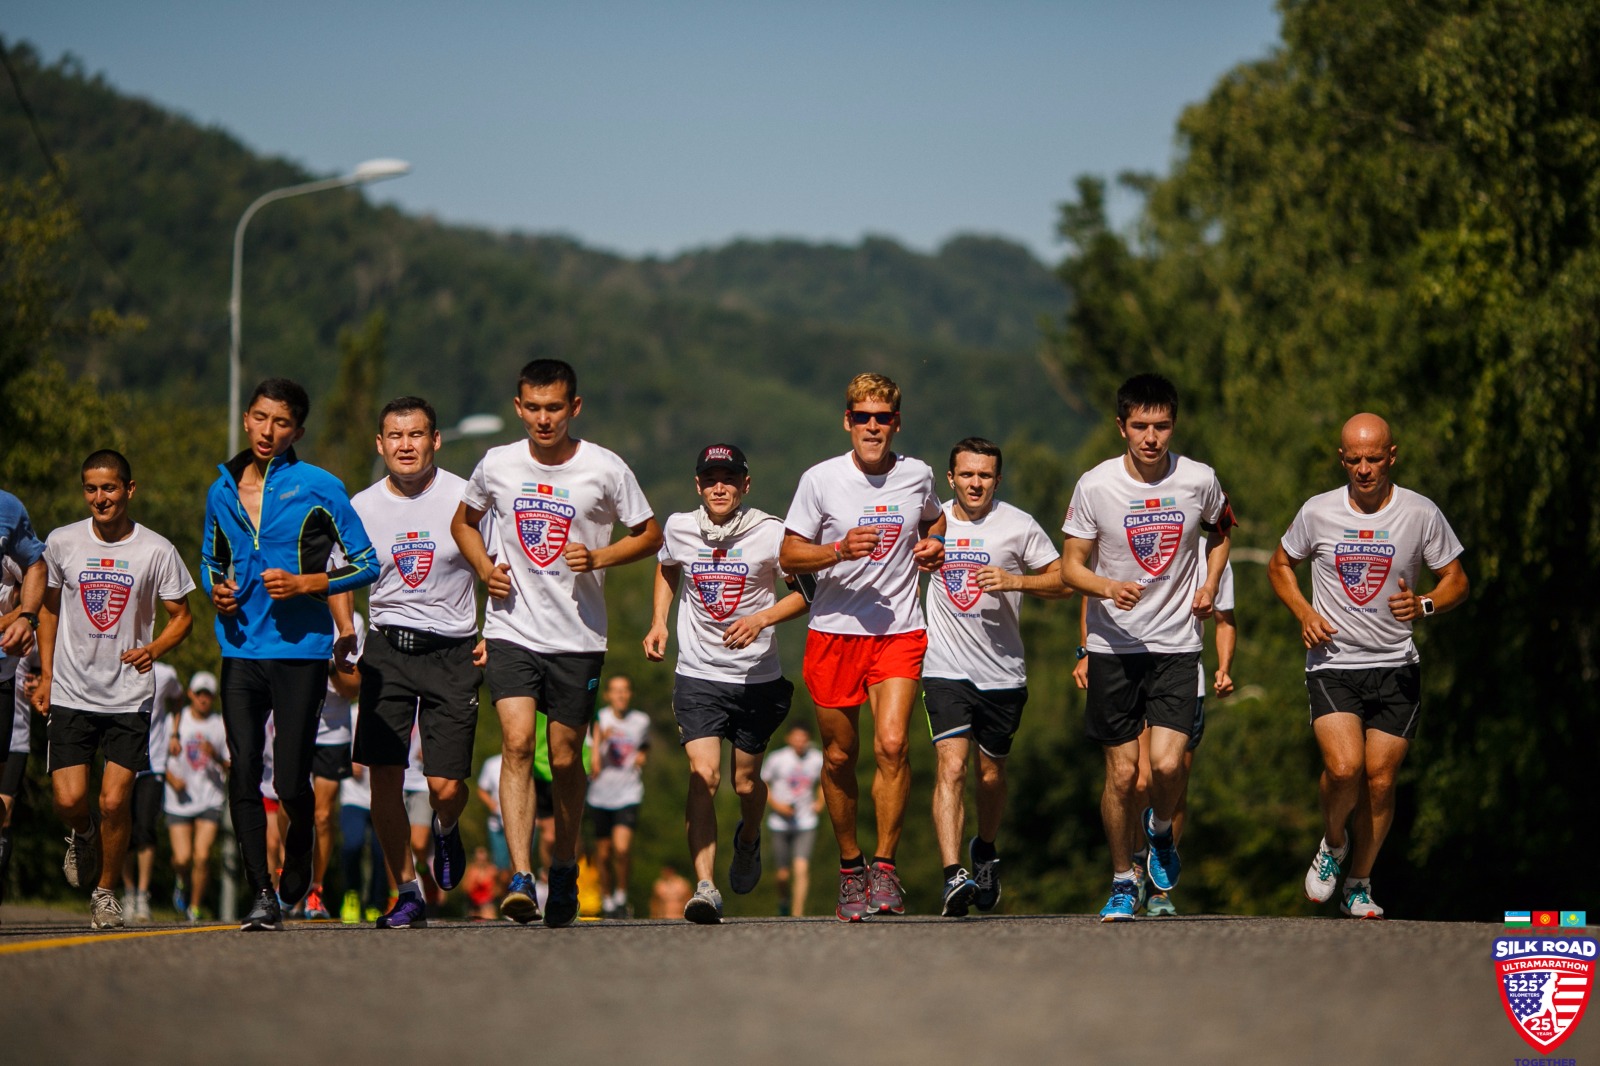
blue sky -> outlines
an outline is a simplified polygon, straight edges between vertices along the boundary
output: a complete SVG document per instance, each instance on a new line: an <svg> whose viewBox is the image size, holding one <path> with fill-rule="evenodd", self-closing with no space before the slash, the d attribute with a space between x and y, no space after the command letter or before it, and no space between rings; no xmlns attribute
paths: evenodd
<svg viewBox="0 0 1600 1066"><path fill-rule="evenodd" d="M1172 157L1174 124L1183 106L1202 98L1221 73L1272 48L1279 22L1270 0L1157 0L955 3L721 3L364 3L12 0L0 30L9 42L30 40L49 60L69 51L113 85L231 131L255 150L289 157L320 173L342 172L365 158L393 155L414 164L412 175L371 188L373 197L448 221L535 232L564 232L593 245L630 254L665 254L742 237L847 241L881 233L926 251L957 232L997 233L1024 242L1047 260L1059 258L1055 212L1079 174L1165 169Z"/></svg>

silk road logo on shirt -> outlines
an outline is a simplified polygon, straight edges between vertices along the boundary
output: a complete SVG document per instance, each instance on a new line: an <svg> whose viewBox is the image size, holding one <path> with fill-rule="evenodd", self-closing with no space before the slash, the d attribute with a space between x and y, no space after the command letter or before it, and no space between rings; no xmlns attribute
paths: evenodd
<svg viewBox="0 0 1600 1066"><path fill-rule="evenodd" d="M565 502L569 497L569 491L546 484L523 483L520 495L513 501L514 515L519 541L530 560L543 569L560 557L568 541L572 521L576 514L575 507Z"/></svg>
<svg viewBox="0 0 1600 1066"><path fill-rule="evenodd" d="M728 618L739 607L748 576L748 566L741 561L742 549L736 549L730 552L722 549L700 551L700 560L689 565L690 574L701 602L713 619L720 622Z"/></svg>
<svg viewBox="0 0 1600 1066"><path fill-rule="evenodd" d="M858 526L875 527L879 534L879 539L870 556L871 561L877 562L886 558L900 537L905 520L898 505L872 505L863 509L863 514L858 520Z"/></svg>
<svg viewBox="0 0 1600 1066"><path fill-rule="evenodd" d="M391 551L395 567L407 587L414 588L420 586L430 572L437 543L428 531L412 531L397 535Z"/></svg>
<svg viewBox="0 0 1600 1066"><path fill-rule="evenodd" d="M947 549L940 573L945 593L958 610L963 612L971 610L983 595L983 591L977 584L976 575L980 569L990 564L990 554L980 550L984 542L980 539L962 538L951 542Z"/></svg>
<svg viewBox="0 0 1600 1066"><path fill-rule="evenodd" d="M128 561L105 558L91 558L85 563L86 569L78 574L80 598L86 615L98 631L106 632L118 623L129 600L135 581Z"/></svg>
<svg viewBox="0 0 1600 1066"><path fill-rule="evenodd" d="M1172 509L1173 497L1130 502L1131 513L1124 518L1125 531L1132 554L1141 567L1153 576L1159 576L1166 570L1175 556L1183 534L1185 514L1182 510Z"/></svg>
<svg viewBox="0 0 1600 1066"><path fill-rule="evenodd" d="M1383 530L1347 530L1343 531L1345 539L1336 542L1334 548L1334 563L1342 587L1349 598L1358 606L1364 606L1381 591L1389 575L1396 551L1395 546L1387 542L1389 533Z"/></svg>

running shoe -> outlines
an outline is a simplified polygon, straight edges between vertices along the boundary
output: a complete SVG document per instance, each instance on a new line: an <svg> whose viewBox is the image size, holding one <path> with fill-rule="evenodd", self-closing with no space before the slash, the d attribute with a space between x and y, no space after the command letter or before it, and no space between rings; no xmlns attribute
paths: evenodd
<svg viewBox="0 0 1600 1066"><path fill-rule="evenodd" d="M1347 883L1341 907L1342 913L1353 918L1366 919L1384 919L1384 910L1371 897L1369 884L1352 885Z"/></svg>
<svg viewBox="0 0 1600 1066"><path fill-rule="evenodd" d="M305 898L304 911L304 917L309 920L331 920L332 916L325 905L322 896L322 885L313 885Z"/></svg>
<svg viewBox="0 0 1600 1066"><path fill-rule="evenodd" d="M198 923L204 919L204 915L201 908L197 905L191 905L188 909L186 917L190 923Z"/></svg>
<svg viewBox="0 0 1600 1066"><path fill-rule="evenodd" d="M977 887L977 891L974 902L978 910L985 912L991 911L997 906L1001 896L1001 885L999 872L1000 862L998 857L984 861L978 861L972 853L978 838L974 837L969 843L969 859L972 865L972 877Z"/></svg>
<svg viewBox="0 0 1600 1066"><path fill-rule="evenodd" d="M181 916L186 912L188 904L187 898L182 885L181 881L175 884L172 897L172 903L174 911Z"/></svg>
<svg viewBox="0 0 1600 1066"><path fill-rule="evenodd" d="M865 867L840 868L840 884L836 915L841 921L854 922L863 921L868 915L868 873Z"/></svg>
<svg viewBox="0 0 1600 1066"><path fill-rule="evenodd" d="M382 915L377 907L366 907L364 914L365 920L369 923L376 923L377 919Z"/></svg>
<svg viewBox="0 0 1600 1066"><path fill-rule="evenodd" d="M753 890L760 880L762 869L759 830L756 840L749 844L744 843L741 837L744 824L742 820L736 829L733 840L733 848L734 854L730 865L729 876L730 886L735 893L746 894Z"/></svg>
<svg viewBox="0 0 1600 1066"><path fill-rule="evenodd" d="M1143 825L1149 845L1148 870L1151 883L1158 891L1169 891L1178 884L1181 868L1181 863L1171 828L1159 835L1153 831L1153 808L1146 808L1143 819Z"/></svg>
<svg viewBox="0 0 1600 1066"><path fill-rule="evenodd" d="M348 890L344 896L341 908L340 919L343 924L360 924L362 916L362 909L359 894L353 890Z"/></svg>
<svg viewBox="0 0 1600 1066"><path fill-rule="evenodd" d="M685 907L684 919L696 924L720 924L722 919L723 900L721 894L710 880L702 880L697 883L696 891Z"/></svg>
<svg viewBox="0 0 1600 1066"><path fill-rule="evenodd" d="M1348 855L1349 843L1338 849L1330 848L1324 837L1306 874L1304 884L1305 895L1311 902L1324 903L1333 896L1342 869L1342 865Z"/></svg>
<svg viewBox="0 0 1600 1066"><path fill-rule="evenodd" d="M869 887L868 908L871 913L899 915L904 914L903 889L893 865L882 863L873 863L869 868Z"/></svg>
<svg viewBox="0 0 1600 1066"><path fill-rule="evenodd" d="M96 887L91 894L91 929L119 928L124 926L124 907L112 890Z"/></svg>
<svg viewBox="0 0 1600 1066"><path fill-rule="evenodd" d="M448 890L455 888L464 873L467 861L463 843L461 838L459 821L448 833L442 832L437 814L433 815L431 826L434 845L432 863L434 879L441 889Z"/></svg>
<svg viewBox="0 0 1600 1066"><path fill-rule="evenodd" d="M100 842L98 833L86 836L72 830L66 841L68 845L63 862L63 872L68 884L75 889L92 888L98 881L101 870Z"/></svg>
<svg viewBox="0 0 1600 1066"><path fill-rule="evenodd" d="M978 885L964 868L960 868L943 884L942 905L941 914L945 917L957 918L966 916L978 892Z"/></svg>
<svg viewBox="0 0 1600 1066"><path fill-rule="evenodd" d="M285 855L283 867L279 874L278 887L278 897L283 908L290 909L301 903L312 887L313 853L315 847L309 846L302 854L293 856Z"/></svg>
<svg viewBox="0 0 1600 1066"><path fill-rule="evenodd" d="M257 894L251 909L242 921L241 931L275 931L282 927L282 913L276 894L269 886L260 890Z"/></svg>
<svg viewBox="0 0 1600 1066"><path fill-rule="evenodd" d="M572 925L579 913L578 867L576 862L552 865L548 875L549 892L544 915L544 924L551 929Z"/></svg>
<svg viewBox="0 0 1600 1066"><path fill-rule="evenodd" d="M130 919L135 924L150 924L152 920L149 902L149 896L147 892L135 892L132 905Z"/></svg>
<svg viewBox="0 0 1600 1066"><path fill-rule="evenodd" d="M421 896L412 892L401 892L389 912L377 919L376 928L385 929L423 928L427 926L426 905Z"/></svg>
<svg viewBox="0 0 1600 1066"><path fill-rule="evenodd" d="M536 901L533 878L530 873L518 872L513 875L507 893L503 898L499 907L502 917L527 925L541 917L539 905Z"/></svg>
<svg viewBox="0 0 1600 1066"><path fill-rule="evenodd" d="M1155 917L1165 917L1176 916L1177 912L1167 893L1159 892L1149 895L1145 909L1148 916Z"/></svg>
<svg viewBox="0 0 1600 1066"><path fill-rule="evenodd" d="M1101 922L1125 922L1134 920L1138 887L1133 880L1117 880L1113 882L1111 893L1107 903L1100 912Z"/></svg>

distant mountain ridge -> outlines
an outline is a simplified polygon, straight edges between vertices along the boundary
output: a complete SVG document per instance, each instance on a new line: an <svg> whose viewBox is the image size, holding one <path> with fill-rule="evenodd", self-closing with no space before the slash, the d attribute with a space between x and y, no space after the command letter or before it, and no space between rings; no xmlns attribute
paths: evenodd
<svg viewBox="0 0 1600 1066"><path fill-rule="evenodd" d="M383 392L419 391L431 398L447 421L476 410L505 411L517 367L539 354L567 358L579 368L587 431L634 461L646 483L681 478L684 454L714 436L742 442L780 480L845 444L837 425L845 381L863 368L890 373L905 387L907 450L936 454L959 436L1030 437L1066 449L1082 431L1053 389L1038 356L1038 323L1063 312L1067 297L1053 275L1022 246L997 238L962 236L927 256L880 237L851 246L742 241L664 259L630 259L587 248L569 237L507 234L437 223L339 191L274 203L251 222L245 248L243 334L247 382L271 372L296 376L323 395L334 380L334 335L379 308L391 319ZM246 205L261 192L315 177L288 161L254 155L233 136L119 92L71 59L46 64L27 45L11 45L9 58L104 262L84 249L79 298L144 314L150 327L138 336L62 354L73 368L94 373L109 387L190 399L199 407L223 402L228 341L226 302L233 228ZM35 179L45 163L15 95L0 88L0 179Z"/></svg>

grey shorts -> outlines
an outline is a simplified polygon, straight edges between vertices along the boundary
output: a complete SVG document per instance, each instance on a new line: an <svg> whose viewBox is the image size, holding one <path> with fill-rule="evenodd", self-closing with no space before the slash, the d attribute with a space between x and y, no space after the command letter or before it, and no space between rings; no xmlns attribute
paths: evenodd
<svg viewBox="0 0 1600 1066"><path fill-rule="evenodd" d="M814 844L816 829L798 830L772 830L769 826L765 831L772 841L773 866L780 869L790 867L795 859L809 861Z"/></svg>
<svg viewBox="0 0 1600 1066"><path fill-rule="evenodd" d="M189 826L198 821L208 821L220 825L223 810L219 807L203 810L190 816L166 814L166 818L169 828L173 826Z"/></svg>
<svg viewBox="0 0 1600 1066"><path fill-rule="evenodd" d="M409 824L413 826L430 826L433 814L430 801L430 795L427 790L413 791L404 791L404 798Z"/></svg>

